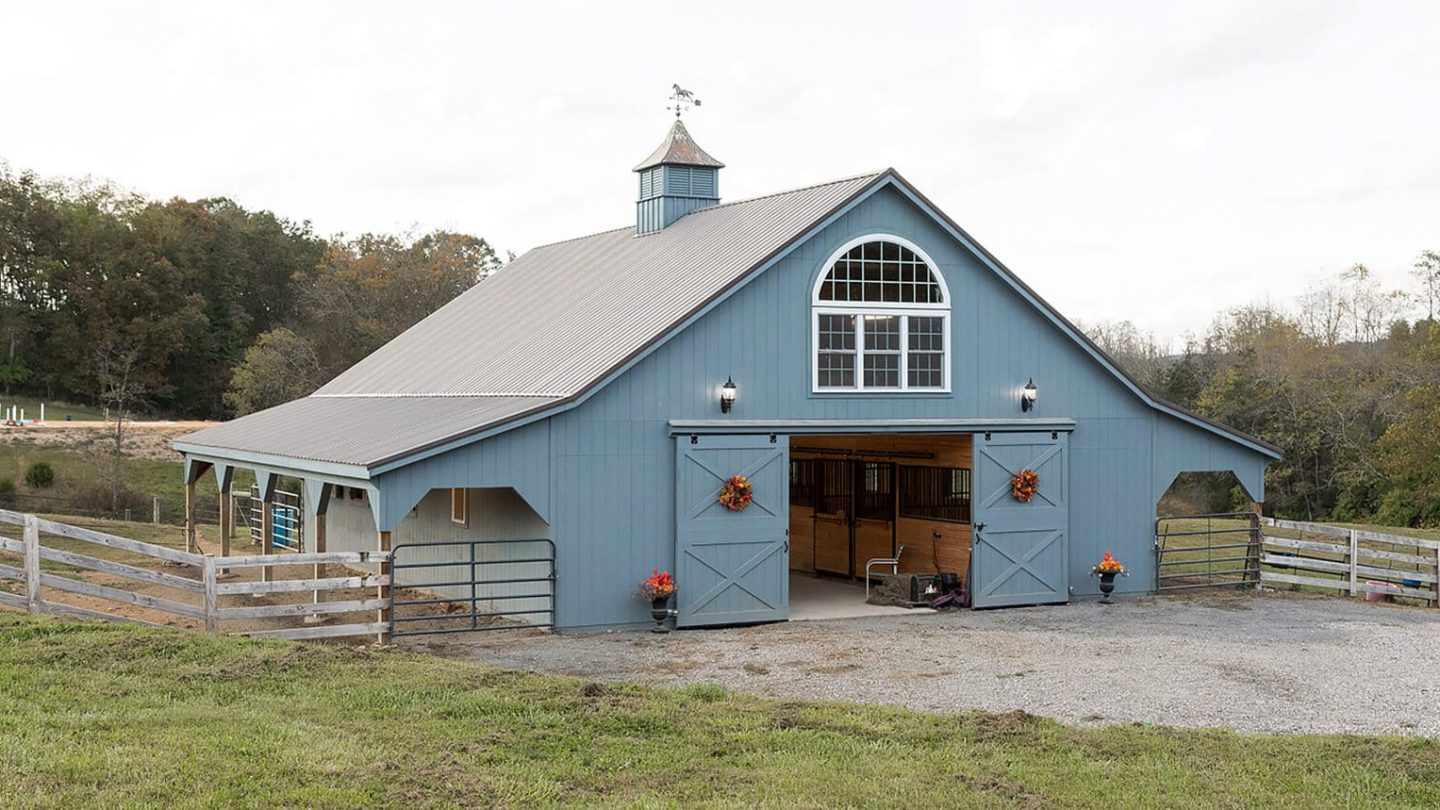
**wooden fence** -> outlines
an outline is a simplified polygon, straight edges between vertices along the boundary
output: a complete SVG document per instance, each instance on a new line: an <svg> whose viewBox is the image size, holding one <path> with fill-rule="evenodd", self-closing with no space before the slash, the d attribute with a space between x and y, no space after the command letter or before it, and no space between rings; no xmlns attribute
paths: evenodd
<svg viewBox="0 0 1440 810"><path fill-rule="evenodd" d="M188 619L210 631L221 631L226 621L302 618L375 611L375 622L241 630L236 634L294 639L312 639L389 633L389 552L337 552L223 557L197 554L52 521L33 515L0 510L0 524L23 527L20 540L0 535L0 550L22 557L22 567L0 563L0 585L5 580L19 581L24 591L20 595L0 588L0 606L22 609L34 614L55 614L113 621L155 622L58 601L57 595L68 594ZM84 572L95 572L172 592L168 597L128 590L42 570L42 561ZM46 534L139 558L139 565L53 547L41 541ZM312 566L315 576L301 580L261 577L261 581L244 580L238 573L251 568L269 572L280 566ZM280 594L313 595L312 602L234 606L222 606L222 598L247 597L265 598ZM376 574L345 571L343 576L325 576L325 566L374 566ZM375 588L374 597L356 599L353 594L332 601L325 598L330 592L362 589Z"/></svg>
<svg viewBox="0 0 1440 810"><path fill-rule="evenodd" d="M1295 585L1341 591L1353 596L1363 593L1377 593L1423 600L1440 606L1440 541L1266 517L1262 525L1297 535L1293 538L1265 534L1263 538L1262 569L1260 577L1262 583ZM1282 569L1291 573L1279 573L1273 569Z"/></svg>

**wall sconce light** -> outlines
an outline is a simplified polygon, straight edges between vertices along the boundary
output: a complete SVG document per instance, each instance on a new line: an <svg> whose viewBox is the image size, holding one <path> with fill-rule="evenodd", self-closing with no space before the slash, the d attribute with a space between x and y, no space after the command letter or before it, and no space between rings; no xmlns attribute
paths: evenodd
<svg viewBox="0 0 1440 810"><path fill-rule="evenodd" d="M1031 377L1023 389L1021 395L1021 406L1022 412L1028 412L1033 409L1038 395L1038 390Z"/></svg>
<svg viewBox="0 0 1440 810"><path fill-rule="evenodd" d="M720 391L720 405L722 413L729 413L736 399L737 393L737 387L728 374L727 379Z"/></svg>

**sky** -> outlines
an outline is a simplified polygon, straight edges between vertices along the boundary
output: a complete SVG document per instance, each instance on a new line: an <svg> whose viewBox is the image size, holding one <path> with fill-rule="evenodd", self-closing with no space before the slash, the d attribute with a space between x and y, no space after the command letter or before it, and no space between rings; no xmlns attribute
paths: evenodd
<svg viewBox="0 0 1440 810"><path fill-rule="evenodd" d="M723 161L721 196L732 201L893 166L1063 313L1086 322L1129 320L1170 342L1204 330L1218 311L1253 302L1287 303L1312 283L1362 261L1393 287L1407 285L1409 267L1422 250L1440 250L1440 2L855 3L293 2L79 3L0 0L0 160L47 176L98 177L155 198L221 196L313 225L320 234L449 229L473 233L513 252L634 222L635 166L663 139L672 82L694 90L705 104L685 117L696 142Z"/></svg>

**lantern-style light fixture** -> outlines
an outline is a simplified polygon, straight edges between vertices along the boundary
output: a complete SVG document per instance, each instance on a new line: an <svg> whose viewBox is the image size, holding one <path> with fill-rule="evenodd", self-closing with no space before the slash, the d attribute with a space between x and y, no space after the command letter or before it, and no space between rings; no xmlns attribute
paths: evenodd
<svg viewBox="0 0 1440 810"><path fill-rule="evenodd" d="M727 379L720 390L720 405L722 413L729 413L736 399L737 393L737 387L729 375L727 375Z"/></svg>
<svg viewBox="0 0 1440 810"><path fill-rule="evenodd" d="M1038 390L1031 377L1022 390L1020 401L1022 412L1028 412L1034 408L1038 394Z"/></svg>

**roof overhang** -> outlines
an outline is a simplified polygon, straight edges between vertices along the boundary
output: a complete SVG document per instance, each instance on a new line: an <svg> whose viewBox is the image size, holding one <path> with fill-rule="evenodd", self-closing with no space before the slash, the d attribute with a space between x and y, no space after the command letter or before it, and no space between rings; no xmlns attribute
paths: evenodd
<svg viewBox="0 0 1440 810"><path fill-rule="evenodd" d="M1076 426L1074 419L1062 418L1029 419L1021 418L983 419L979 418L944 419L915 418L894 420L880 419L838 420L825 419L767 420L669 420L670 435L713 435L769 434L786 435L863 434L956 434L1022 432L1072 432Z"/></svg>
<svg viewBox="0 0 1440 810"><path fill-rule="evenodd" d="M200 445L176 440L173 444L174 449L193 460L251 468L260 468L304 478L314 476L334 480L366 481L372 478L369 469L362 465L320 461L257 452Z"/></svg>

